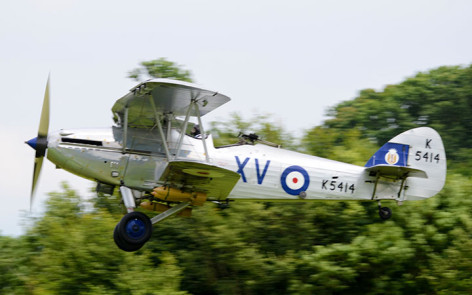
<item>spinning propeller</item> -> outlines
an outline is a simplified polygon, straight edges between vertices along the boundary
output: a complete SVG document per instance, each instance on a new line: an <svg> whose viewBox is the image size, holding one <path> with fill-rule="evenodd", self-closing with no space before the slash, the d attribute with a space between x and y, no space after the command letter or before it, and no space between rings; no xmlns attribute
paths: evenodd
<svg viewBox="0 0 472 295"><path fill-rule="evenodd" d="M31 147L36 150L35 159L34 171L33 176L32 187L30 199L30 210L32 205L34 195L38 179L40 174L43 161L46 151L48 143L47 139L49 126L49 111L50 107L49 90L49 84L50 77L48 77L43 103L39 126L38 133L37 137L30 140L26 142Z"/></svg>

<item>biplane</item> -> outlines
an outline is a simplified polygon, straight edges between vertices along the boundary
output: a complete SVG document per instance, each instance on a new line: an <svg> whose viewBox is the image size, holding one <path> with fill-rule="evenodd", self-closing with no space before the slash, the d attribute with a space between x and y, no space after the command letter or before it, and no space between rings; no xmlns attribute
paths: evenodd
<svg viewBox="0 0 472 295"><path fill-rule="evenodd" d="M256 134L242 135L239 142L231 145L214 147L211 135L205 132L201 117L230 101L229 97L215 91L204 89L195 84L167 79L154 79L140 83L113 104L112 111L115 125L111 128L78 130L64 129L49 133L49 83L48 79L37 137L27 142L36 152L31 198L32 202L44 156L57 166L79 176L96 181L98 192L112 194L115 188L119 189L127 213L116 226L113 234L116 245L124 251L137 251L151 238L153 225L158 223L173 215L189 215L193 207L212 202L224 208L231 200L270 201L354 200L369 200L378 202L379 214L382 219L389 219L393 212L387 207L382 207L381 200L393 200L400 204L405 201L426 199L438 193L445 183L446 171L446 156L441 138L436 131L428 127L420 127L403 132L386 143L369 159L364 167L317 157L283 149L278 146L263 141ZM152 219L141 211L157 212Z"/></svg>

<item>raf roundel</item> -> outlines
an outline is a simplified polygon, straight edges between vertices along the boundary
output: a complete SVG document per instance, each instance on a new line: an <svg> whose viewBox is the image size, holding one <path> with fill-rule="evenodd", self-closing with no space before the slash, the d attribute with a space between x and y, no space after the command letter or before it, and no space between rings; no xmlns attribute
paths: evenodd
<svg viewBox="0 0 472 295"><path fill-rule="evenodd" d="M309 176L306 170L299 166L294 165L289 167L284 170L281 176L281 183L282 187L286 193L296 196L296 195L300 195L301 192L305 192L309 186L310 180Z"/></svg>

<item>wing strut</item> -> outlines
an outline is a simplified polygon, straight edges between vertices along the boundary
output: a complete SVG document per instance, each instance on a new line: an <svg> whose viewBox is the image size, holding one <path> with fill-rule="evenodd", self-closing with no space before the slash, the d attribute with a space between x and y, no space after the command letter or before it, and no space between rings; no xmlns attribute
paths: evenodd
<svg viewBox="0 0 472 295"><path fill-rule="evenodd" d="M180 135L178 144L177 151L175 155L176 160L179 156L183 142L183 141L187 127L190 116L191 110L194 104L196 105L195 100L196 99L192 99L190 104L187 110L186 116L184 122Z"/></svg>
<svg viewBox="0 0 472 295"><path fill-rule="evenodd" d="M172 125L170 118L169 120L170 115L167 115L166 120L167 118L167 124L166 128L167 132L167 142L171 142L171 138L172 134L171 135Z"/></svg>
<svg viewBox="0 0 472 295"><path fill-rule="evenodd" d="M201 131L202 141L204 149L206 161L208 164L210 161L208 151L206 143L206 136L201 119L199 108L197 103L195 101L195 107L199 124L200 129Z"/></svg>
<svg viewBox="0 0 472 295"><path fill-rule="evenodd" d="M191 112L192 108L193 107L194 107L200 128L202 137L202 142L204 149L206 161L208 163L210 162L207 145L206 142L206 136L201 119L201 117L197 99L192 99L187 111L183 126L181 132L175 157L176 160L178 158L183 144L183 138L184 138Z"/></svg>
<svg viewBox="0 0 472 295"><path fill-rule="evenodd" d="M153 109L156 122L163 144L165 151L168 162L169 160L170 162L171 158L169 150L167 141L165 136L163 130L159 114L157 112L155 104L153 98L152 100L152 96L149 96L150 102L151 105Z"/></svg>
<svg viewBox="0 0 472 295"><path fill-rule="evenodd" d="M183 143L183 141L191 114L192 112L192 108L195 108L195 112L197 117L201 132L206 162L209 163L210 161L206 139L206 135L203 126L201 118L200 109L198 105L199 100L196 98L192 98L190 104L187 109L185 118L180 135L177 147L177 150L174 159L178 159ZM149 94L149 101L153 111L156 123L153 127L157 126L165 151L168 162L172 160L172 157L170 152L168 139L169 139L171 129L171 125L170 120L168 120L167 131L167 139L162 127L161 118L157 110L153 97ZM126 105L124 108L123 141L123 145L122 150L124 154L126 152L128 131L128 125L129 107ZM203 107L207 103L205 99L203 102Z"/></svg>
<svg viewBox="0 0 472 295"><path fill-rule="evenodd" d="M169 162L171 159L170 153L169 151L168 144L166 140L160 120L157 120L158 129L162 140L166 155L166 156Z"/></svg>
<svg viewBox="0 0 472 295"><path fill-rule="evenodd" d="M123 134L123 151L121 152L125 153L126 152L127 142L128 124L128 116L129 110L128 106L126 106L124 112L124 117Z"/></svg>

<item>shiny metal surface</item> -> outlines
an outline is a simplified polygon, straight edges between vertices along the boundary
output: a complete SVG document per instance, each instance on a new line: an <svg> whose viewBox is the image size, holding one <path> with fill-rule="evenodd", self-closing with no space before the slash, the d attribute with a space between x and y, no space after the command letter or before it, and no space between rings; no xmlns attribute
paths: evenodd
<svg viewBox="0 0 472 295"><path fill-rule="evenodd" d="M128 213L133 212L135 207L136 207L135 200L131 189L127 187L123 186L121 186L120 189L121 196L126 208Z"/></svg>
<svg viewBox="0 0 472 295"><path fill-rule="evenodd" d="M261 144L251 145L239 145L223 148L214 148L210 136L207 141L210 164L239 174L240 178L231 190L232 181L226 180L231 192L227 198L250 200L308 200L323 199L346 200L371 200L377 175L369 173L372 169L307 155ZM179 168L179 177L163 178L163 174L169 166L158 131L135 129L131 132L126 145L126 153L122 153L122 133L119 127L109 129L93 130L71 130L50 134L49 141L48 158L61 168L83 177L114 185L123 185L133 189L149 192L155 187L165 184L170 181L185 186L186 176L189 180L193 170L185 171L184 167ZM400 181L382 181L378 187L384 189L378 199L392 199L400 201L427 196L433 193L429 188L427 194L417 189L404 191L399 195ZM197 167L206 162L204 149L200 139L184 136L179 158L197 163ZM81 138L93 141L103 142L103 147L76 143L64 142L64 138ZM174 128L169 145L170 153L176 153L180 134ZM309 179L305 190L295 195L300 182L304 181L302 171L307 173ZM300 167L290 173L292 178L284 178L284 172L291 167ZM221 200L220 196L208 194L208 200ZM419 180L411 178L406 181L406 187ZM289 187L284 188L288 181L292 182L293 190ZM204 189L203 183L200 188L193 183L193 189ZM415 190L416 197L410 193Z"/></svg>

